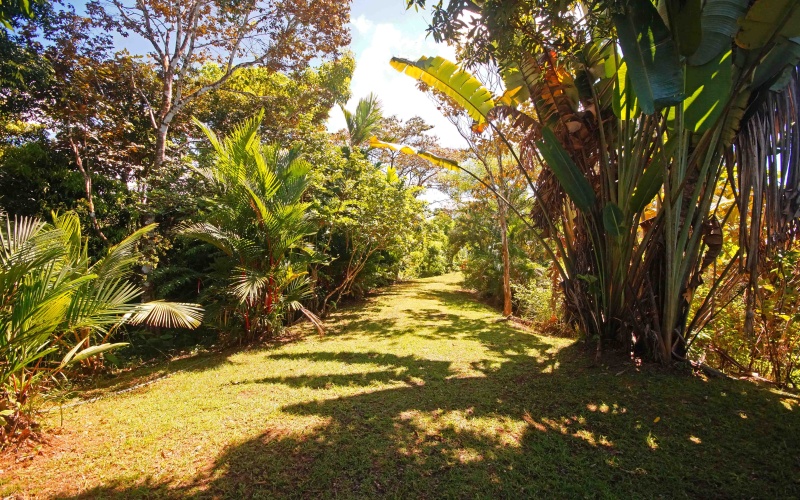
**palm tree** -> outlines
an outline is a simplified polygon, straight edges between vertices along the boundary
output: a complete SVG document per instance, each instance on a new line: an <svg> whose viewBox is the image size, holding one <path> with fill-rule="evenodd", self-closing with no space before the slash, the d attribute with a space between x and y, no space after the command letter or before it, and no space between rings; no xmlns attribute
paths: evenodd
<svg viewBox="0 0 800 500"><path fill-rule="evenodd" d="M0 442L6 439L21 422L20 413L39 380L46 376L54 376L69 365L126 344L108 342L113 331L122 324L146 324L154 326L195 328L200 325L202 310L198 305L163 302L137 303L133 301L142 293L141 287L129 281L133 265L139 257L134 248L141 237L154 229L155 225L144 227L108 250L105 256L93 263L88 258L87 245L76 213L68 213L54 216L51 225L35 218L0 216L0 332L0 409L4 424L0 430Z"/></svg>
<svg viewBox="0 0 800 500"><path fill-rule="evenodd" d="M244 328L242 340L253 341L275 333L280 329L289 311L300 311L319 327L319 321L300 301L308 297L310 290L306 267L317 255L304 239L316 230L309 209L310 204L301 200L309 184L306 176L311 166L301 158L299 149L284 150L275 145L263 145L258 132L264 113L260 114L244 122L222 140L206 126L197 122L209 139L215 154L213 163L206 168L197 168L198 172L211 182L217 192L209 212L201 222L189 224L182 228L182 234L212 244L226 255L225 263L214 276L216 283L221 284L215 309L221 324Z"/></svg>
<svg viewBox="0 0 800 500"><path fill-rule="evenodd" d="M375 94L371 93L367 97L359 100L355 112L352 112L340 106L345 117L349 139L349 145L352 150L366 143L375 133L379 127L383 117L381 102Z"/></svg>

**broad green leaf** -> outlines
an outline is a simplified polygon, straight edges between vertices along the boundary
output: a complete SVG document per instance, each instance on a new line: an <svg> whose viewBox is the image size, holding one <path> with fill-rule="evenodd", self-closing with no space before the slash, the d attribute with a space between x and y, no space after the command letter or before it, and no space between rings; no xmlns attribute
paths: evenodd
<svg viewBox="0 0 800 500"><path fill-rule="evenodd" d="M701 133L709 129L717 122L723 111L732 91L732 70L731 51L728 51L718 57L701 66L686 66L686 73L685 92L687 97L684 101L684 125L686 129L697 133ZM674 120L676 109L672 108L668 116L669 120Z"/></svg>
<svg viewBox="0 0 800 500"><path fill-rule="evenodd" d="M634 189L629 206L630 212L634 214L640 213L656 196L663 185L665 166L671 157L677 145L677 141L674 140L667 143L664 148L664 152L656 155L640 177Z"/></svg>
<svg viewBox="0 0 800 500"><path fill-rule="evenodd" d="M516 106L527 101L530 96L525 80L519 67L515 64L502 69L501 74L506 90L499 100L503 105L510 106Z"/></svg>
<svg viewBox="0 0 800 500"><path fill-rule="evenodd" d="M736 37L736 42L740 47L751 50L763 47L773 39L776 33L785 38L800 37L800 0L757 0L748 11L741 23L741 28Z"/></svg>
<svg viewBox="0 0 800 500"><path fill-rule="evenodd" d="M483 86L479 80L452 62L438 56L431 58L423 56L417 61L412 61L400 58L392 58L390 64L397 70L415 79L423 82L442 92L452 99L466 110L471 118L479 123L486 123L488 112L495 106L492 93Z"/></svg>
<svg viewBox="0 0 800 500"><path fill-rule="evenodd" d="M564 149L550 128L544 128L542 132L543 140L537 142L537 146L548 167L552 170L561 185L576 207L585 212L590 211L592 206L595 202L596 196L591 186L586 178Z"/></svg>
<svg viewBox="0 0 800 500"><path fill-rule="evenodd" d="M63 358L60 366L63 367L71 363L74 357L79 350L79 349L90 339L86 338L77 343Z"/></svg>
<svg viewBox="0 0 800 500"><path fill-rule="evenodd" d="M795 70L795 66L790 66L785 68L784 68L783 72L775 79L769 89L774 92L780 92L784 90L789 84L791 80L793 74Z"/></svg>
<svg viewBox="0 0 800 500"><path fill-rule="evenodd" d="M607 233L614 237L620 237L627 230L622 210L615 203L608 203L603 210L603 224Z"/></svg>
<svg viewBox="0 0 800 500"><path fill-rule="evenodd" d="M709 62L724 51L726 52L730 49L733 38L739 30L738 20L745 14L749 0L706 0L702 13L702 40L697 50L687 59L690 65L703 65Z"/></svg>
<svg viewBox="0 0 800 500"><path fill-rule="evenodd" d="M636 1L628 0L625 9L625 14L614 14L613 20L616 27L620 45L628 67L628 76L639 101L639 105L645 114L653 114L656 109L675 104L683 100L683 84L682 69L679 62L677 49L670 33L653 4L647 0Z"/></svg>
<svg viewBox="0 0 800 500"><path fill-rule="evenodd" d="M616 61L614 55L614 45L608 39L599 39L591 41L585 45L582 52L582 63L595 79L607 79L613 77L616 71Z"/></svg>
<svg viewBox="0 0 800 500"><path fill-rule="evenodd" d="M800 37L789 39L780 39L770 50L764 58L755 69L753 76L752 88L756 89L769 82L775 83L782 75L786 69L792 70L800 61ZM777 91L786 85L779 85Z"/></svg>
<svg viewBox="0 0 800 500"><path fill-rule="evenodd" d="M654 161L644 172L637 183L632 196L630 204L630 209L632 213L639 213L654 199L660 190L663 184L664 164L659 161Z"/></svg>
<svg viewBox="0 0 800 500"><path fill-rule="evenodd" d="M391 143L380 141L375 137L372 137L368 145L373 148L380 148L387 149L422 158L437 166L456 171L460 169L458 162L432 154L423 150L420 150L411 146Z"/></svg>
<svg viewBox="0 0 800 500"><path fill-rule="evenodd" d="M701 14L702 6L702 0L666 0L666 4L670 21L669 25L672 30L680 54L687 57L692 55L698 48L701 42L702 32L701 24L702 18Z"/></svg>
<svg viewBox="0 0 800 500"><path fill-rule="evenodd" d="M628 77L628 68L626 62L622 60L615 75L614 90L612 100L612 108L616 116L623 120L636 118L641 111L639 107L639 102L635 90L630 84Z"/></svg>
<svg viewBox="0 0 800 500"><path fill-rule="evenodd" d="M514 106L528 101L534 96L531 89L535 89L540 86L542 75L536 60L532 55L526 52L522 51L520 55L520 60L507 65L501 70L501 74L506 90L500 100L504 105Z"/></svg>

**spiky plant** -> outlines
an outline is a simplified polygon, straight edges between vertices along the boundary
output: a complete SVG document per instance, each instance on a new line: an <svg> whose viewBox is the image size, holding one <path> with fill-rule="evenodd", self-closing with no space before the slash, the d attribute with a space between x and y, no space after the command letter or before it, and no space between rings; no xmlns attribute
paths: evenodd
<svg viewBox="0 0 800 500"><path fill-rule="evenodd" d="M258 132L264 112L242 123L222 140L209 128L198 122L214 149L213 163L196 170L216 188L216 195L209 200L210 208L202 221L186 225L180 230L183 235L210 243L224 253L225 258L212 277L215 284L215 314L221 326L229 330L239 328L243 330L240 339L249 342L277 333L284 324L287 314L299 310L318 325L320 321L300 303L311 292L305 266L317 255L304 238L316 231L307 203L302 200L308 185L307 174L311 166L301 158L299 149L285 150L276 145L263 145Z"/></svg>
<svg viewBox="0 0 800 500"><path fill-rule="evenodd" d="M141 237L154 229L155 225L144 227L108 250L105 256L95 262L90 261L78 217L73 212L54 216L51 225L36 218L0 216L0 391L0 413L4 424L0 430L0 442L11 439L20 431L27 420L23 411L31 395L43 379L61 373L69 366L125 344L108 342L113 331L122 324L146 324L156 326L194 328L200 325L202 310L198 305L163 302L140 303L134 301L142 292L141 288L129 280L133 265L139 257L134 248Z"/></svg>
<svg viewBox="0 0 800 500"><path fill-rule="evenodd" d="M365 98L360 99L354 113L341 106L341 109L345 117L349 140L349 145L352 150L364 144L376 131L380 125L382 117L382 107L380 101L376 95L371 93Z"/></svg>

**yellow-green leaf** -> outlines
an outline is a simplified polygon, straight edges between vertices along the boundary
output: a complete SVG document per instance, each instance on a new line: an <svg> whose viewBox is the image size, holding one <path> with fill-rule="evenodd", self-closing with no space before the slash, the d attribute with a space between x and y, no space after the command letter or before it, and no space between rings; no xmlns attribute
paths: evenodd
<svg viewBox="0 0 800 500"><path fill-rule="evenodd" d="M487 114L495 105L492 93L482 85L480 81L454 63L438 56L431 58L423 56L417 61L393 57L389 63L397 70L442 92L464 108L472 119L479 123L487 122Z"/></svg>
<svg viewBox="0 0 800 500"><path fill-rule="evenodd" d="M741 22L741 28L736 37L736 44L745 49L754 49L761 48L772 40L776 33L783 37L788 38L800 36L800 0L757 0L749 10Z"/></svg>
<svg viewBox="0 0 800 500"><path fill-rule="evenodd" d="M369 147L387 149L422 158L437 166L452 170L459 170L460 166L456 161L438 156L434 154L406 145L392 143L380 141L376 137L372 137L369 142Z"/></svg>

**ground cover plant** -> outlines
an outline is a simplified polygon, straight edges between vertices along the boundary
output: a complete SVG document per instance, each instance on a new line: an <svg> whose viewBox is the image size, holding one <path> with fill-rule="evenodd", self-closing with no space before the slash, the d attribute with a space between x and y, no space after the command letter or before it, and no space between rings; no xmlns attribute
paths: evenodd
<svg viewBox="0 0 800 500"><path fill-rule="evenodd" d="M654 497L793 497L800 492L796 455L800 425L798 398L746 382L695 377L622 364L592 365L574 340L540 336L507 320L460 289L460 275L448 275L395 286L361 306L332 313L323 338L308 323L293 331L294 339L269 346L184 359L119 381L92 394L107 398L64 409L63 427L56 412L46 422L54 431L52 446L30 451L31 459L2 463L1 493L62 498L215 497L485 497ZM114 389L160 373L169 377L131 392L113 395Z"/></svg>

